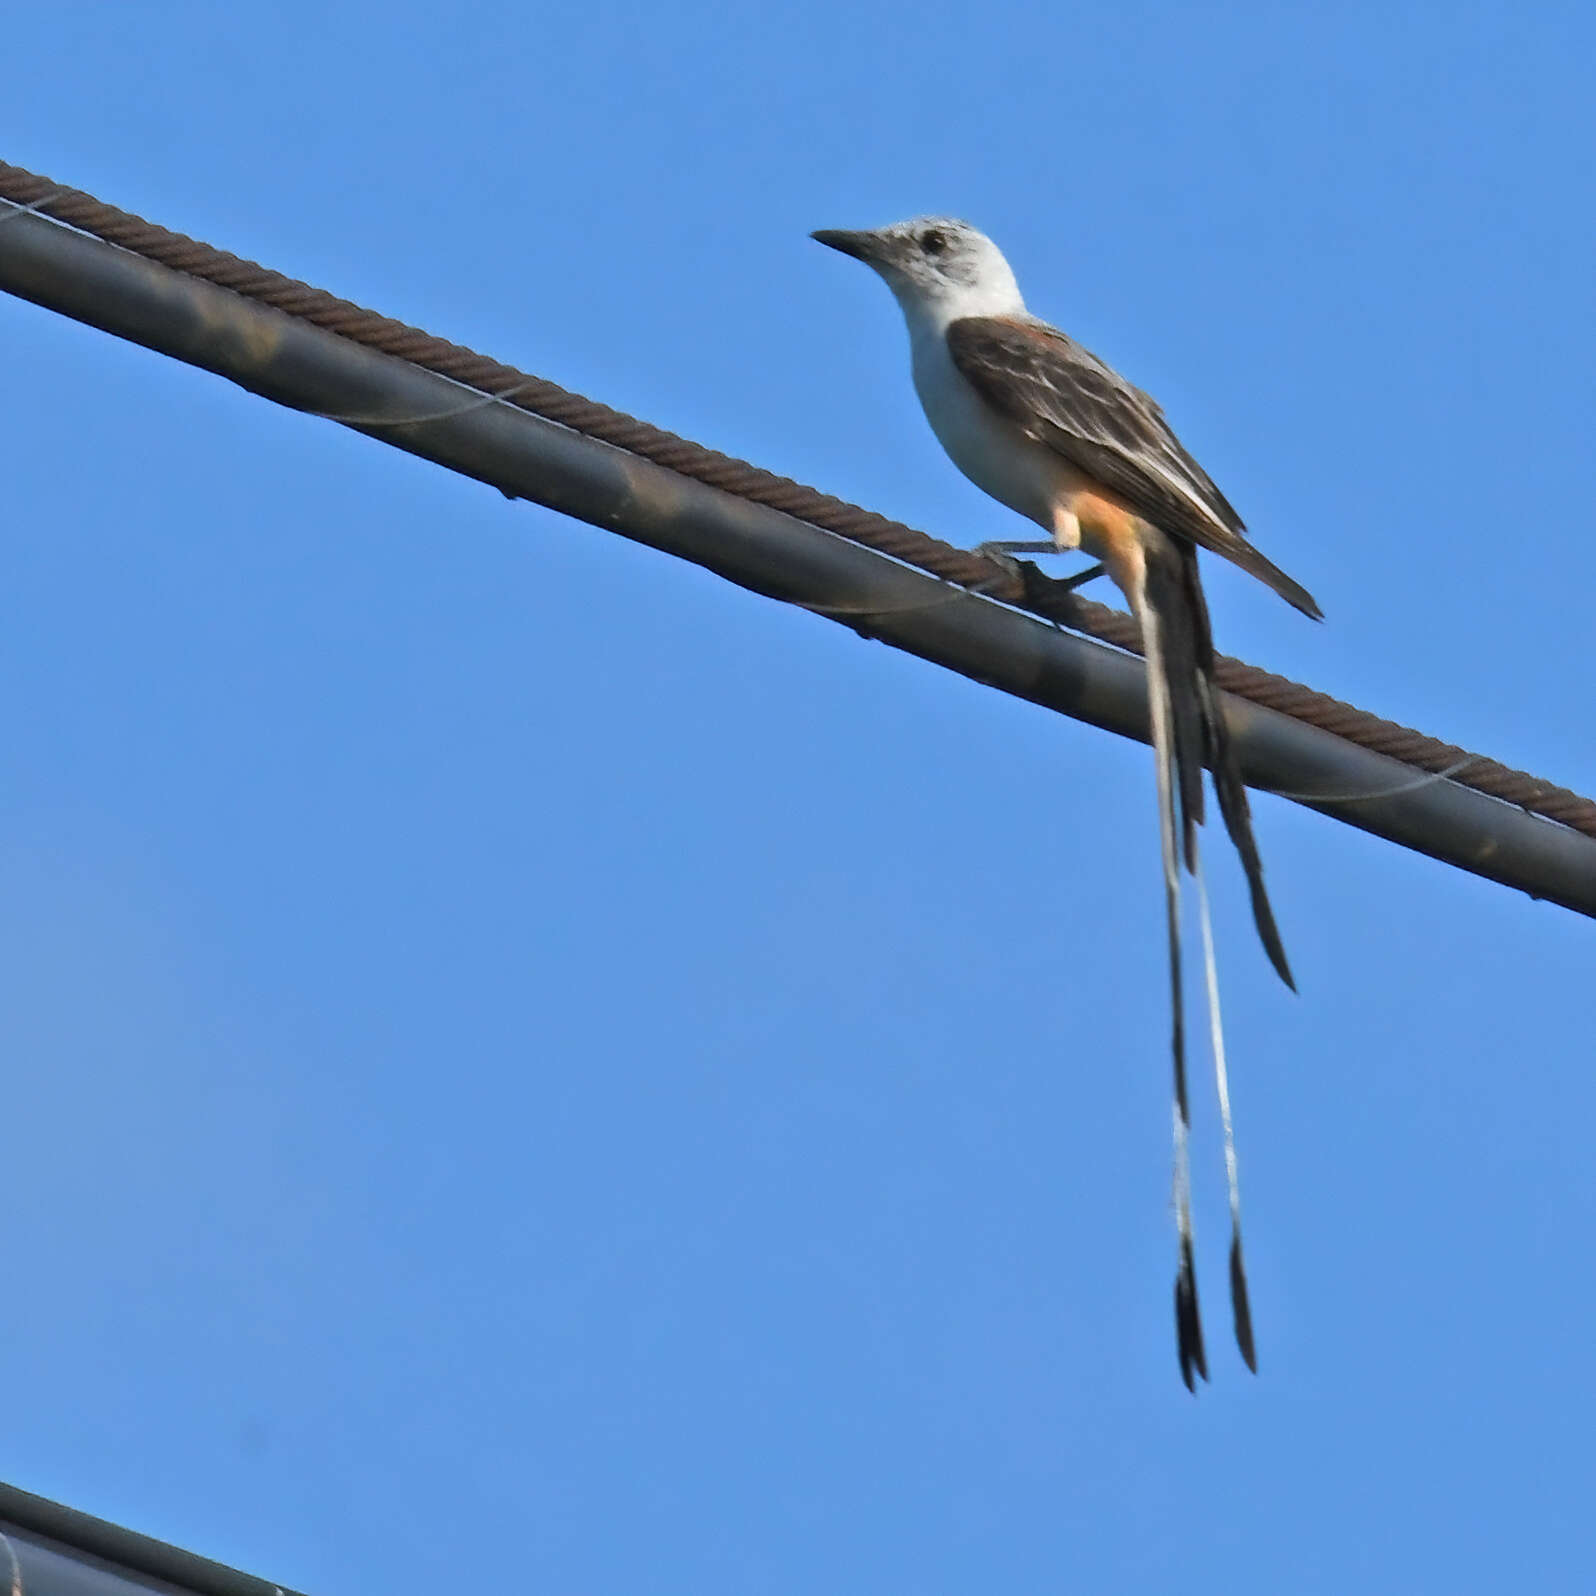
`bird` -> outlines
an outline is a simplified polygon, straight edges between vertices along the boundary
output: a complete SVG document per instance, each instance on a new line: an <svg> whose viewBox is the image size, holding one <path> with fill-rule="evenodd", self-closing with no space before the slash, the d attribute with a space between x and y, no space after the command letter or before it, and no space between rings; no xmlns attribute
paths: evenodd
<svg viewBox="0 0 1596 1596"><path fill-rule="evenodd" d="M1278 975L1294 992L1295 983L1269 900L1245 791L1214 683L1215 648L1197 561L1199 548L1232 561L1311 619L1323 619L1315 598L1250 543L1241 517L1173 432L1159 404L1067 334L1029 313L1010 264L989 237L963 220L929 215L871 230L818 229L810 237L871 267L894 294L908 326L914 386L932 430L954 464L984 492L1046 531L1048 540L982 544L994 556L1083 550L1100 563L1068 585L1107 571L1139 624L1146 664L1157 789L1172 1013L1174 1191L1177 1255L1174 1295L1179 1371L1188 1391L1208 1375L1196 1281L1191 1208L1181 926L1181 866L1197 880L1210 1028L1223 1127L1231 1225L1229 1275L1235 1340L1246 1364L1256 1374L1256 1348L1241 1237L1239 1190L1211 922L1197 846L1208 770L1223 822L1241 860L1260 942Z"/></svg>

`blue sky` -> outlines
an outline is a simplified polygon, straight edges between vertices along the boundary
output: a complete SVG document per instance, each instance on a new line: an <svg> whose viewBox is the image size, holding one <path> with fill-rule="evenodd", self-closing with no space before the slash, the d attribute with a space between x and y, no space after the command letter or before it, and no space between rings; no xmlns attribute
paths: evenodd
<svg viewBox="0 0 1596 1596"><path fill-rule="evenodd" d="M1215 1382L1192 1402L1173 1366L1158 875L1148 754L74 324L0 302L7 478L0 592L0 1014L8 1147L5 1479L314 1593L503 1587L586 1593L1581 1590L1588 1576L1593 927L1273 799L1256 800L1259 836L1302 996L1283 992L1254 944L1235 868L1215 881L1262 1374L1247 1375L1223 1334L1223 1184L1209 1092L1198 1098L1198 1221ZM1026 532L946 465L912 403L902 329L881 286L804 235L933 209L969 216L1004 244L1032 301L1160 399L1268 551L1322 601L1317 628L1229 569L1209 581L1222 648L1584 791L1596 789L1589 688L1592 199L1586 7L1542 6L405 6L93 6L67 0L10 17L0 156L962 543Z"/></svg>

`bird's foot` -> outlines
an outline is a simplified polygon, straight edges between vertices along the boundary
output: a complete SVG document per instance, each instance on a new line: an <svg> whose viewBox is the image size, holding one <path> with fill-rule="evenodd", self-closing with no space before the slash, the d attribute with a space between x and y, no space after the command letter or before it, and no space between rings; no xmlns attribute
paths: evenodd
<svg viewBox="0 0 1596 1596"><path fill-rule="evenodd" d="M977 546L973 552L1001 566L1012 576L1022 575L1019 563L1013 556L1020 554L1052 555L1074 551L1060 548L1054 541L1005 541L985 542ZM1105 568L1101 563L1092 565L1069 577L1061 579L1046 579L1050 585L1069 591L1074 591L1105 574Z"/></svg>

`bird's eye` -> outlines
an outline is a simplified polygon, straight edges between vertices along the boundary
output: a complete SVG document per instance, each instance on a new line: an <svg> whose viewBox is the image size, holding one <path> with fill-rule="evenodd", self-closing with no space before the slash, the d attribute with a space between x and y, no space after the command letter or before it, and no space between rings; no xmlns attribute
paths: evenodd
<svg viewBox="0 0 1596 1596"><path fill-rule="evenodd" d="M933 228L927 230L920 235L920 243L923 250L928 254L937 255L943 253L948 243L948 237L942 230Z"/></svg>

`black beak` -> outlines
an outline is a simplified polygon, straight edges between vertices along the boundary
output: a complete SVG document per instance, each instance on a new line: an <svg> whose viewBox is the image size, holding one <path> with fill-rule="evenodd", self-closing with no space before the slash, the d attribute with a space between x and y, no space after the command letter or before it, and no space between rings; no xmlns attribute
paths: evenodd
<svg viewBox="0 0 1596 1596"><path fill-rule="evenodd" d="M824 229L811 232L811 238L842 253L866 262L871 262L880 257L875 235L869 232Z"/></svg>

